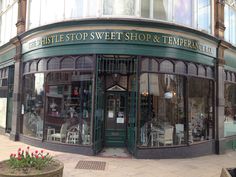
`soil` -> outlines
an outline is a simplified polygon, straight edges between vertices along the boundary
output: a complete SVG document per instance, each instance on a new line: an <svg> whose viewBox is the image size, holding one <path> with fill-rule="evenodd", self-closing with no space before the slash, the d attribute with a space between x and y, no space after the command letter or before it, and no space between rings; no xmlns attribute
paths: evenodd
<svg viewBox="0 0 236 177"><path fill-rule="evenodd" d="M14 169L10 168L8 164L7 165L7 161L3 161L1 162L0 163L0 173L9 174L23 175L26 174L39 174L55 170L56 169L60 166L60 163L55 161L51 162L49 165L44 168L40 170L38 170L34 168Z"/></svg>

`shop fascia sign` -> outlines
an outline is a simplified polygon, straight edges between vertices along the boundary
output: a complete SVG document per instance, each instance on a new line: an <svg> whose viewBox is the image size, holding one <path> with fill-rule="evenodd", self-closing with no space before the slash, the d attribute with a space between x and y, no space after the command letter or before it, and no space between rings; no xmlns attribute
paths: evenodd
<svg viewBox="0 0 236 177"><path fill-rule="evenodd" d="M216 48L202 43L196 40L191 39L180 36L177 36L168 34L151 32L133 31L108 30L103 30L92 31L86 30L88 31L76 31L72 32L56 33L34 39L30 40L30 41L23 45L23 53L28 52L36 49L45 47L66 45L73 44L84 44L95 43L104 44L108 43L125 44L138 44L158 46L162 46L178 48L189 50L207 55L214 57L216 56Z"/></svg>

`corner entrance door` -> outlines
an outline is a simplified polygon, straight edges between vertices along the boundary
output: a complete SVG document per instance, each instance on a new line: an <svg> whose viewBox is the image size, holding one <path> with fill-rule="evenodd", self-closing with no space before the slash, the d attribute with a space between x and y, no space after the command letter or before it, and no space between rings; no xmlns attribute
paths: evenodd
<svg viewBox="0 0 236 177"><path fill-rule="evenodd" d="M127 99L126 92L107 92L106 97L106 106L107 108L105 116L106 117L105 124L105 146L110 147L122 147L126 146L126 126L127 128L126 121L127 118L126 113L127 112L126 107Z"/></svg>

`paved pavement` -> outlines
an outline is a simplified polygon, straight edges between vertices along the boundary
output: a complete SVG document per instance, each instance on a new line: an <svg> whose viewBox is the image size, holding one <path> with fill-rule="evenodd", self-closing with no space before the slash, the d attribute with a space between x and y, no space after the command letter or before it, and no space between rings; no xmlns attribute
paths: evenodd
<svg viewBox="0 0 236 177"><path fill-rule="evenodd" d="M55 151L48 151L57 159L61 160L64 164L64 177L130 177L220 177L221 167L236 167L236 151L229 152L223 155L211 155L194 158L182 159L159 159L155 160L145 159L137 159L130 157L121 157L87 156L77 154L57 152ZM0 160L8 159L10 153L13 153L17 151L19 147L25 148L29 145L19 142L10 141L8 136L0 135ZM99 161L106 162L105 170L97 170L75 169L76 164L81 160L90 161ZM36 149L40 150L40 148L30 146L30 148L34 150Z"/></svg>

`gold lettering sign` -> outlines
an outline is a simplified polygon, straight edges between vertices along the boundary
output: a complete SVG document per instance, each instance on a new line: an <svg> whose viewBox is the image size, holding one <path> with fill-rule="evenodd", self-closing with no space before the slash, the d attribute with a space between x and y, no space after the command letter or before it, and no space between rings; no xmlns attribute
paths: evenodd
<svg viewBox="0 0 236 177"><path fill-rule="evenodd" d="M33 40L28 43L28 50L32 50L38 48L51 45L64 45L74 43L90 43L97 42L102 43L113 42L117 41L118 42L136 44L143 44L154 45L159 46L159 45L163 46L167 46L179 48L183 48L185 49L203 53L210 55L215 55L215 48L209 46L201 43L198 41L179 36L175 36L167 34L150 32L132 31L122 31L109 30L105 31L87 31L69 32L53 34L36 39Z"/></svg>

